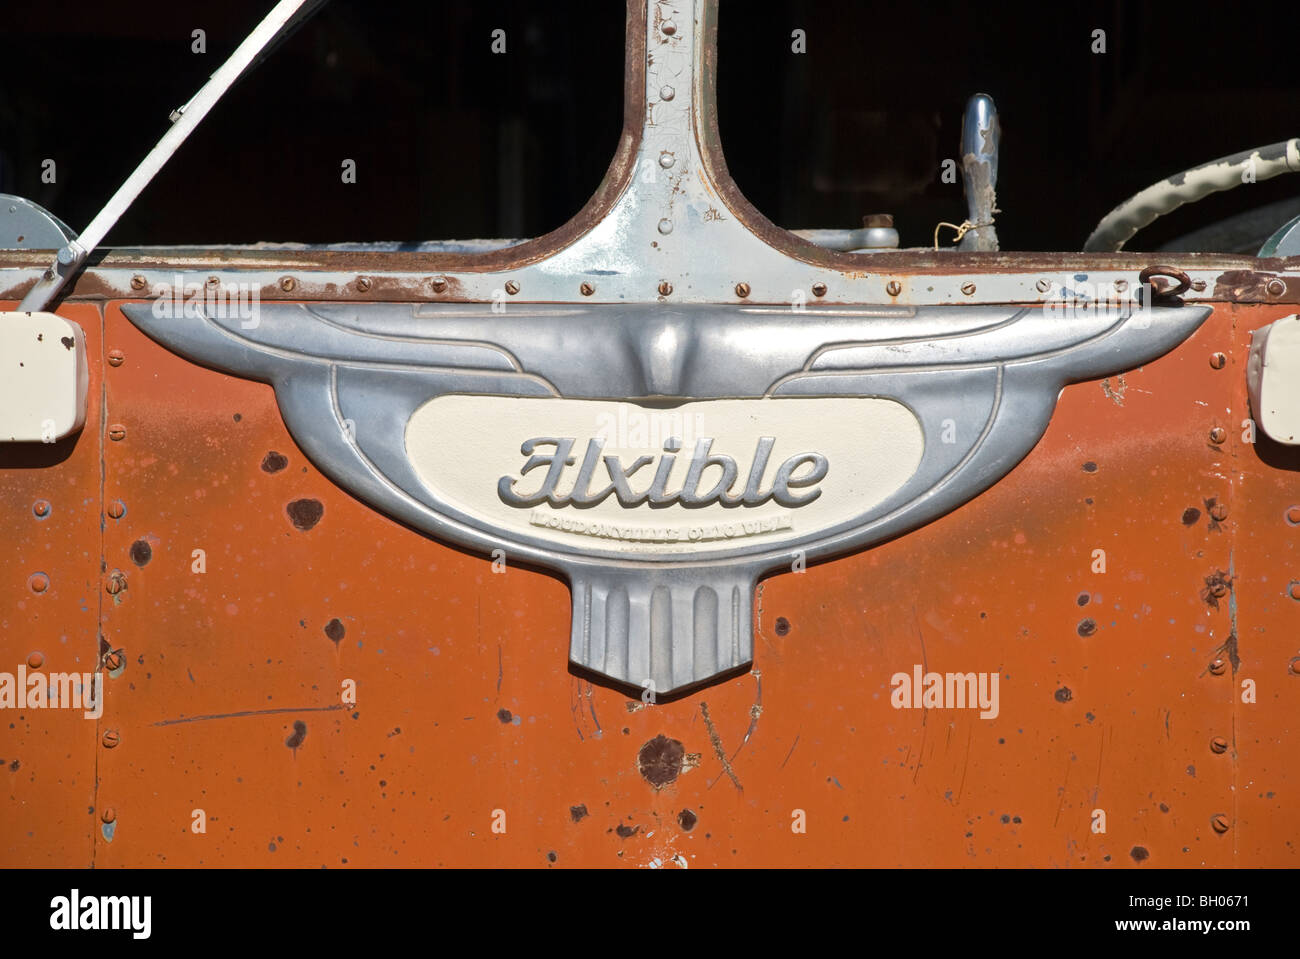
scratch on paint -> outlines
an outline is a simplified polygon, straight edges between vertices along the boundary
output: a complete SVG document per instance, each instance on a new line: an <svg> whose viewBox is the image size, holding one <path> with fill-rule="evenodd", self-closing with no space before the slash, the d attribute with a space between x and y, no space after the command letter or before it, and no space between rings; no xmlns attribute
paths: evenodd
<svg viewBox="0 0 1300 959"><path fill-rule="evenodd" d="M794 741L789 752L780 767L783 769L788 762L794 751L794 750L798 743L800 736L801 735L797 733Z"/></svg>
<svg viewBox="0 0 1300 959"><path fill-rule="evenodd" d="M503 676L502 650L500 642L498 644L498 673L496 689L498 700L499 698Z"/></svg>
<svg viewBox="0 0 1300 959"><path fill-rule="evenodd" d="M344 709L345 705L340 703L321 707L315 707L293 708L289 707L242 711L223 714L212 714L163 720L153 723L154 726L162 726L203 721L275 714L335 711Z"/></svg>
<svg viewBox="0 0 1300 959"><path fill-rule="evenodd" d="M701 701L700 708L714 752L722 765L723 770L739 791L743 792L743 787L740 783L727 757L723 746L710 716L706 702ZM719 780L715 778L708 788L712 787Z"/></svg>
<svg viewBox="0 0 1300 959"><path fill-rule="evenodd" d="M957 795L957 801L960 802L964 787L969 762L971 747L971 741L974 725L968 726L968 739L961 780Z"/></svg>
<svg viewBox="0 0 1300 959"><path fill-rule="evenodd" d="M595 728L595 737L600 738L603 733L594 709L593 692L593 687L591 683L587 681L586 688L586 694L588 709L592 718Z"/></svg>
<svg viewBox="0 0 1300 959"><path fill-rule="evenodd" d="M581 728L580 718L581 704L581 682L576 677L572 679L570 688L571 696L571 714L574 721L575 728L579 736L580 741L586 741Z"/></svg>
<svg viewBox="0 0 1300 959"><path fill-rule="evenodd" d="M1061 798L1058 805L1058 809L1054 823L1054 828L1058 825L1064 803L1070 770L1070 765L1067 763L1065 779L1059 790Z"/></svg>
<svg viewBox="0 0 1300 959"><path fill-rule="evenodd" d="M1124 375L1120 374L1117 378L1117 382L1114 388L1111 386L1109 377L1103 380L1101 386L1103 392L1105 396L1113 401L1116 405L1123 406L1123 400L1127 387Z"/></svg>
<svg viewBox="0 0 1300 959"><path fill-rule="evenodd" d="M756 681L756 699L750 710L751 721L740 744L732 755L730 760L734 761L737 755L750 739L755 730L759 717L762 713L762 700L761 673L757 670L753 670L752 674Z"/></svg>
<svg viewBox="0 0 1300 959"><path fill-rule="evenodd" d="M916 784L920 770L923 764L924 748L926 740L928 723L928 710L922 699L922 737L920 746L918 750L918 758L912 782ZM915 605L912 610L921 649L922 663L923 670L928 673L928 658L923 635Z"/></svg>

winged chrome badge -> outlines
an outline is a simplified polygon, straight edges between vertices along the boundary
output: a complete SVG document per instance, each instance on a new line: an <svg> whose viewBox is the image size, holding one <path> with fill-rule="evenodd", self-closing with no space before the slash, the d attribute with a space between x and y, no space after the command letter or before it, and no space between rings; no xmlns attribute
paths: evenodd
<svg viewBox="0 0 1300 959"><path fill-rule="evenodd" d="M521 307L502 317L483 307L387 305L262 305L257 329L244 331L238 318L158 318L146 303L125 307L128 316L151 336L192 359L273 384L288 428L306 453L338 484L412 527L485 553L495 550L563 572L574 591L570 657L575 663L624 683L669 692L743 665L752 658L751 595L758 576L793 564L859 548L917 526L967 501L1005 475L1043 435L1063 384L1107 375L1159 356L1186 337L1209 313L1203 307L1160 307L1059 318L1038 309L989 306L807 311L720 306ZM631 437L628 422L657 422L668 424Z"/></svg>

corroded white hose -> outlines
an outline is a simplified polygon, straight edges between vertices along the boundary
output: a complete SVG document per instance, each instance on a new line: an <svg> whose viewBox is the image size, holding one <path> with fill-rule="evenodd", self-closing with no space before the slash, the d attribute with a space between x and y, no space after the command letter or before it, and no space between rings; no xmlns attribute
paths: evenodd
<svg viewBox="0 0 1300 959"><path fill-rule="evenodd" d="M1262 181L1286 172L1300 172L1300 139L1293 139L1222 158L1165 179L1145 189L1118 206L1103 218L1084 245L1084 252L1118 251L1133 235L1156 219L1186 203L1196 201L1210 194L1252 182Z"/></svg>

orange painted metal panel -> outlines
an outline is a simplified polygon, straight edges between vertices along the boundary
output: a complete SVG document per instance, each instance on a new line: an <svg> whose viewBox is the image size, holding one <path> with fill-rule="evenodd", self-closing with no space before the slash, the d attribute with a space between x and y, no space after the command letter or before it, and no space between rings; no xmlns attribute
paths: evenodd
<svg viewBox="0 0 1300 959"><path fill-rule="evenodd" d="M65 734L73 754L57 767L117 813L107 836L95 818L45 841L21 838L24 819L7 816L0 828L14 863L75 860L94 834L96 865L607 865L1293 865L1300 816L1288 799L1286 736L1300 686L1294 603L1285 590L1295 565L1295 462L1270 445L1240 442L1248 331L1287 313L1284 307L1223 307L1179 350L1123 377L1067 387L1043 442L1005 479L957 512L869 551L766 581L758 596L755 669L668 702L648 704L574 674L567 664L569 595L558 578L514 566L497 575L488 561L432 541L366 507L322 477L287 435L270 388L191 365L148 340L108 304L105 345L125 358L106 370L106 423L125 427L124 439L104 442L104 500L126 506L103 530L102 634L126 665L109 683L102 729L119 731L120 743L105 749L83 719ZM893 708L891 679L920 663L924 671L997 673L998 711ZM12 584L39 541L17 509L48 476L5 470L7 524L25 538L2 567ZM99 545L94 504L58 541L86 569ZM86 434L62 470L80 464L77 484L96 488L98 449ZM1257 679L1258 703L1240 702L1244 678ZM340 702L346 681L355 681L356 705ZM71 817L73 790L56 793Z"/></svg>
<svg viewBox="0 0 1300 959"><path fill-rule="evenodd" d="M58 313L83 327L91 370L86 425L80 434L51 445L0 446L0 630L0 671L16 678L20 668L47 679L50 673L92 674L98 671L99 645L97 634L101 588L99 567L101 510L100 399L102 381L101 314L97 305L65 305ZM4 708L0 716L0 865L90 866L100 819L95 800L95 766L100 748L100 723L79 708ZM3 303L0 309L15 310L16 303Z"/></svg>

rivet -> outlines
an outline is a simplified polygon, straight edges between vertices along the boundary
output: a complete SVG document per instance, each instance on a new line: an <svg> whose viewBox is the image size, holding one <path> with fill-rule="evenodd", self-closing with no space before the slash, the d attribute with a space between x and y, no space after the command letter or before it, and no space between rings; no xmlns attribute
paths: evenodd
<svg viewBox="0 0 1300 959"><path fill-rule="evenodd" d="M1300 601L1300 581L1292 581L1288 587L1288 595L1295 600Z"/></svg>
<svg viewBox="0 0 1300 959"><path fill-rule="evenodd" d="M108 435L111 440L116 442L124 439L126 435L126 429L124 425L120 424L111 424L108 429Z"/></svg>
<svg viewBox="0 0 1300 959"><path fill-rule="evenodd" d="M106 748L114 748L120 743L120 733L116 730L106 730L102 737L102 745Z"/></svg>
<svg viewBox="0 0 1300 959"><path fill-rule="evenodd" d="M673 223L671 219L666 218L662 218L658 223L657 227L660 234L665 235L671 234L673 230Z"/></svg>
<svg viewBox="0 0 1300 959"><path fill-rule="evenodd" d="M110 824L116 821L116 813L114 807L107 807L102 811L101 818L104 823Z"/></svg>
<svg viewBox="0 0 1300 959"><path fill-rule="evenodd" d="M1220 352L1216 352L1210 355L1209 361L1212 368L1216 370L1222 369L1226 364L1226 357L1224 353Z"/></svg>
<svg viewBox="0 0 1300 959"><path fill-rule="evenodd" d="M124 354L122 350L118 349L114 349L109 352L107 357L109 365L113 367L120 367L124 361Z"/></svg>
<svg viewBox="0 0 1300 959"><path fill-rule="evenodd" d="M827 292L827 287L825 283L821 282L817 282L812 285L811 290L816 297L823 297Z"/></svg>
<svg viewBox="0 0 1300 959"><path fill-rule="evenodd" d="M125 514L125 507L121 500L114 500L107 508L107 514L110 518L119 519Z"/></svg>
<svg viewBox="0 0 1300 959"><path fill-rule="evenodd" d="M1050 282L1046 279L1039 279L1036 284L1036 289L1041 293L1046 293L1050 290L1051 286Z"/></svg>
<svg viewBox="0 0 1300 959"><path fill-rule="evenodd" d="M448 283L444 277L440 276L432 277L431 286L435 293L442 293L447 289Z"/></svg>
<svg viewBox="0 0 1300 959"><path fill-rule="evenodd" d="M51 508L51 504L47 501L42 499L36 501L33 505L33 512L36 517L40 518L44 518L50 514Z"/></svg>
<svg viewBox="0 0 1300 959"><path fill-rule="evenodd" d="M660 99L664 101L671 101L675 95L675 91L673 87L665 84L660 91Z"/></svg>
<svg viewBox="0 0 1300 959"><path fill-rule="evenodd" d="M119 594L127 588L127 583L126 576L119 570L114 570L109 576L105 586L107 592L112 595Z"/></svg>
<svg viewBox="0 0 1300 959"><path fill-rule="evenodd" d="M1288 507L1285 515L1286 521L1292 525L1300 525L1300 505Z"/></svg>
<svg viewBox="0 0 1300 959"><path fill-rule="evenodd" d="M1266 290L1270 296L1282 296L1286 291L1286 285L1280 278L1272 278L1266 284Z"/></svg>
<svg viewBox="0 0 1300 959"><path fill-rule="evenodd" d="M28 668L37 669L41 668L44 663L44 657L42 653L38 651L34 651L29 654L27 661Z"/></svg>
<svg viewBox="0 0 1300 959"><path fill-rule="evenodd" d="M1296 657L1291 660L1289 666L1290 672L1294 675L1300 675L1300 657Z"/></svg>
<svg viewBox="0 0 1300 959"><path fill-rule="evenodd" d="M1227 437L1227 433L1225 429L1221 427L1215 427L1210 431L1209 438L1212 445L1219 445L1225 442Z"/></svg>
<svg viewBox="0 0 1300 959"><path fill-rule="evenodd" d="M504 287L508 295L515 295L520 291L520 286L518 282L514 280L508 280Z"/></svg>
<svg viewBox="0 0 1300 959"><path fill-rule="evenodd" d="M139 274L132 276L130 283L132 289L137 291L145 289L146 283L145 276Z"/></svg>
<svg viewBox="0 0 1300 959"><path fill-rule="evenodd" d="M751 291L751 289L748 283L742 281L736 284L735 288L735 292L738 297L743 298L748 297Z"/></svg>
<svg viewBox="0 0 1300 959"><path fill-rule="evenodd" d="M1227 507L1221 503L1216 503L1208 509L1210 517L1218 522L1225 521L1229 514Z"/></svg>
<svg viewBox="0 0 1300 959"><path fill-rule="evenodd" d="M673 291L672 284L665 280L660 282L658 286L658 291L661 296L669 296Z"/></svg>
<svg viewBox="0 0 1300 959"><path fill-rule="evenodd" d="M1203 292L1207 287L1206 281L1202 279L1193 280L1190 285L1192 290L1196 292Z"/></svg>
<svg viewBox="0 0 1300 959"><path fill-rule="evenodd" d="M1222 834L1227 832L1230 827L1230 822L1226 816L1222 814L1217 814L1212 817L1211 822L1212 827L1216 833Z"/></svg>
<svg viewBox="0 0 1300 959"><path fill-rule="evenodd" d="M49 578L46 574L37 572L31 575L28 582L29 588L35 593L44 593L48 588L50 583Z"/></svg>
<svg viewBox="0 0 1300 959"><path fill-rule="evenodd" d="M1210 742L1210 747L1213 752L1217 754L1223 754L1228 748L1229 744L1227 740L1222 737L1213 737Z"/></svg>
<svg viewBox="0 0 1300 959"><path fill-rule="evenodd" d="M900 295L902 287L900 282L896 280L890 280L886 286L886 292L891 296L895 297Z"/></svg>
<svg viewBox="0 0 1300 959"><path fill-rule="evenodd" d="M1215 583L1210 590L1211 594L1216 598L1220 598L1224 596L1228 593L1228 587L1222 583Z"/></svg>
<svg viewBox="0 0 1300 959"><path fill-rule="evenodd" d="M1217 658L1209 664L1209 671L1214 675L1223 675L1227 667L1226 661L1220 657Z"/></svg>
<svg viewBox="0 0 1300 959"><path fill-rule="evenodd" d="M280 278L279 285L282 291L287 292L292 292L296 287L296 280L290 276Z"/></svg>
<svg viewBox="0 0 1300 959"><path fill-rule="evenodd" d="M590 296L594 294L595 290L594 286L589 282L584 282L580 284L580 291L583 296Z"/></svg>
<svg viewBox="0 0 1300 959"><path fill-rule="evenodd" d="M661 29L664 34L668 36L673 36L676 32L676 24L671 20L662 22Z"/></svg>
<svg viewBox="0 0 1300 959"><path fill-rule="evenodd" d="M372 283L371 279L365 276L357 277L356 286L359 292L367 292L371 289Z"/></svg>
<svg viewBox="0 0 1300 959"><path fill-rule="evenodd" d="M1115 281L1113 285L1115 290L1121 293L1127 290L1128 284L1126 280L1120 279Z"/></svg>
<svg viewBox="0 0 1300 959"><path fill-rule="evenodd" d="M666 151L662 151L659 160L660 166L665 169L671 168L675 162L675 156L673 153Z"/></svg>
<svg viewBox="0 0 1300 959"><path fill-rule="evenodd" d="M961 292L968 296L972 295L976 292L976 287L975 283L969 281L961 285Z"/></svg>
<svg viewBox="0 0 1300 959"><path fill-rule="evenodd" d="M115 650L109 652L104 659L104 667L110 672L115 672L123 666L123 658L120 651Z"/></svg>

